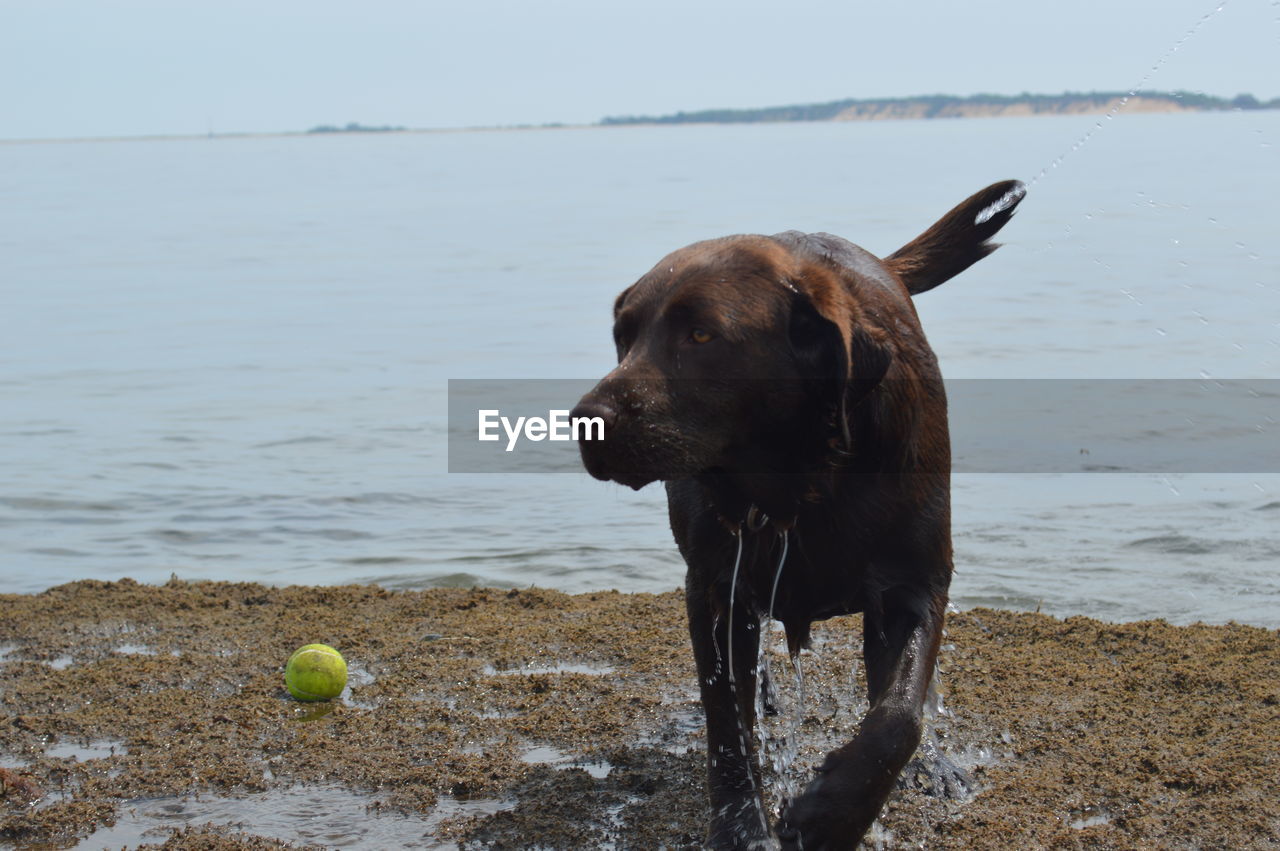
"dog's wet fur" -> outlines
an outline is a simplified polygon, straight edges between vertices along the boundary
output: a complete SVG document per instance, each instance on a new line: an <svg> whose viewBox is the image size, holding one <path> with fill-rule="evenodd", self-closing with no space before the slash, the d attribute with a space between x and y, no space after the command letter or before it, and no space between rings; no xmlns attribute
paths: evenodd
<svg viewBox="0 0 1280 851"><path fill-rule="evenodd" d="M869 709L852 740L829 754L803 793L785 803L772 833L785 849L853 849L873 822L921 738L923 706L935 668L952 570L949 487L950 453L946 400L937 361L922 330L911 298L953 277L996 249L990 240L1010 218L1026 191L1018 181L1003 181L970 196L916 239L884 259L830 234L738 235L696 243L670 254L617 298L613 313L619 365L582 399L571 415L602 418L605 440L581 442L582 461L593 476L638 488L659 480L666 482L672 531L687 565L686 603L707 728L711 848L748 848L772 842L752 740L760 626L769 615L783 622L792 654L806 645L813 621L862 611Z"/></svg>

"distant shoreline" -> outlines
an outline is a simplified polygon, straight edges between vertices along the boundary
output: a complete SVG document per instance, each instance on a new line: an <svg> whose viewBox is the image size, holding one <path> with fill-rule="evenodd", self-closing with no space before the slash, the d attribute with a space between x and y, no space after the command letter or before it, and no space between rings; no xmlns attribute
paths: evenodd
<svg viewBox="0 0 1280 851"><path fill-rule="evenodd" d="M617 116L604 118L600 124L608 126L644 124L770 123L808 121L918 120L1056 115L1113 114L1120 111L1150 113L1262 110L1280 108L1280 97L1264 102L1247 93L1231 99L1183 91L1168 92L1138 91L1134 92L1097 92L1048 95L1025 93L1013 96L981 94L964 97L949 95L929 95L897 98L847 99L816 104L767 107L754 109L712 109L658 116Z"/></svg>
<svg viewBox="0 0 1280 851"><path fill-rule="evenodd" d="M53 144L71 144L113 142L226 140L280 138L338 138L350 135L386 136L491 132L544 131L575 129L597 129L605 126L599 123L587 124L571 124L554 123L538 125L480 126L466 127L414 128L377 129L352 131L339 129L335 131L290 130L234 131L203 133L147 134L128 136L46 137L0 139L0 145Z"/></svg>
<svg viewBox="0 0 1280 851"><path fill-rule="evenodd" d="M1230 99L1189 92L1139 92L1131 93L1097 92L1054 95L1024 94L1011 96L982 94L969 96L935 95L897 98L851 99L814 104L742 109L711 109L657 116L610 116L589 124L558 123L422 128L395 126L366 126L353 121L345 125L320 125L304 130L187 133L114 136L22 138L0 139L0 145L19 144L257 138L308 136L388 135L578 129L644 125L767 123L888 120L927 120L964 118L1023 117L1132 113L1234 112L1280 109L1280 96L1264 102L1246 93Z"/></svg>

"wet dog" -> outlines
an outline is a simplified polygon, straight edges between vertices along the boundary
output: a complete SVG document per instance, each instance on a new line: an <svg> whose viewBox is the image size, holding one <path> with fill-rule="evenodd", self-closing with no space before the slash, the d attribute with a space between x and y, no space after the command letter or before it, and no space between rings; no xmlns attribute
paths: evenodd
<svg viewBox="0 0 1280 851"><path fill-rule="evenodd" d="M935 667L952 570L949 488L950 450L946 401L936 357L927 342L911 299L961 272L997 248L990 240L1010 218L1026 191L1018 181L1004 181L972 195L910 243L882 260L838 237L822 233L733 236L696 243L668 255L616 299L613 317L619 365L582 399L571 415L602 419L605 438L579 444L590 475L638 489L656 480L666 482L672 531L687 565L686 606L706 721L712 821L706 843L713 848L743 848L771 841L753 735L760 623L768 616L782 621L792 655L806 645L813 621L862 611L869 710L851 741L829 754L802 794L784 803L775 831L784 848L853 848L869 828L922 737L922 709Z"/></svg>

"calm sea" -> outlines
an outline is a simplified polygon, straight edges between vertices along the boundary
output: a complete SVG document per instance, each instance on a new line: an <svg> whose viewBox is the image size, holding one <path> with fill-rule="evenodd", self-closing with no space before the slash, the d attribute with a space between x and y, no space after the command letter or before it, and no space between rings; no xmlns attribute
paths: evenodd
<svg viewBox="0 0 1280 851"><path fill-rule="evenodd" d="M0 591L34 592L74 579L208 579L286 584L376 583L395 588L480 584L661 591L681 585L684 569L669 537L661 488L633 492L577 474L448 474L445 383L451 378L594 378L611 368L610 307L614 295L673 247L731 232L832 231L883 255L899 247L960 199L995 179L1040 175L994 256L917 302L948 377L971 378L1280 378L1279 112L1121 116L1096 128L1093 117L0 144ZM956 604L1027 608L1121 620L1151 617L1280 625L1280 475L1259 474L961 474L955 479Z"/></svg>

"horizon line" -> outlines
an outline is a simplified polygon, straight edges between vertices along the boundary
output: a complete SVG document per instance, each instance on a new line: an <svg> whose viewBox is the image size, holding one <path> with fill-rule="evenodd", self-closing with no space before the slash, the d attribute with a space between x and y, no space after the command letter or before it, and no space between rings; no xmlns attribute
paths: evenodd
<svg viewBox="0 0 1280 851"><path fill-rule="evenodd" d="M1144 90L1126 91L1064 91L1059 94L1042 94L1025 91L1011 95L983 92L967 95L956 95L937 93L890 97L851 98L783 106L710 108L678 111L657 116L608 115L589 123L557 122L424 127L356 127L349 129L322 124L303 130L244 130L193 132L156 132L114 135L24 137L0 137L0 144L35 144L142 141L171 141L207 139L262 138L301 136L324 136L396 134L412 134L606 128L611 129L624 126L642 126L669 122L656 120L680 115L693 116L716 112L752 112L851 102L902 102L934 98L969 100L984 98L1022 99L1115 96L1123 97L1158 96L1173 98L1185 93L1229 102L1233 98L1183 89L1168 91ZM1074 117L1057 115L1032 115L1019 118ZM1252 93L1242 92L1232 97L1254 97ZM798 121L778 121L773 123L802 123ZM1280 101L1279 97L1261 103Z"/></svg>

